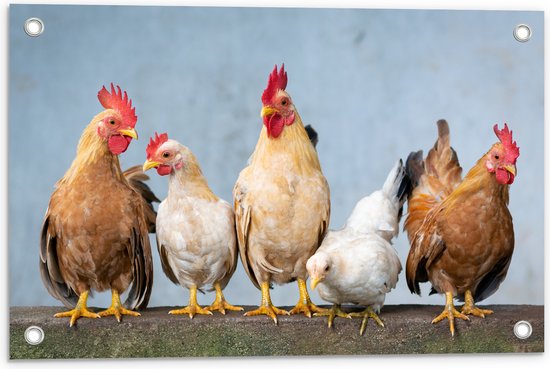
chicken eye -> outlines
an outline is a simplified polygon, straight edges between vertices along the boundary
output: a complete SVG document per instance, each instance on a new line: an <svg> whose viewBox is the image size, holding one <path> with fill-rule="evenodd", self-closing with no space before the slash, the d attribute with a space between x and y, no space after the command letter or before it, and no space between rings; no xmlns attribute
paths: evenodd
<svg viewBox="0 0 550 369"><path fill-rule="evenodd" d="M495 154L494 157L497 161L499 159L499 155Z"/></svg>
<svg viewBox="0 0 550 369"><path fill-rule="evenodd" d="M109 122L109 124L114 125L115 125L115 120L114 119L110 119Z"/></svg>
<svg viewBox="0 0 550 369"><path fill-rule="evenodd" d="M328 265L325 267L325 271L328 271L330 268Z"/></svg>
<svg viewBox="0 0 550 369"><path fill-rule="evenodd" d="M281 102L282 107L283 106L286 106L288 102L288 100L287 99L283 99Z"/></svg>
<svg viewBox="0 0 550 369"><path fill-rule="evenodd" d="M168 158L170 155L170 153L166 151L167 152L163 152L162 157L164 158Z"/></svg>

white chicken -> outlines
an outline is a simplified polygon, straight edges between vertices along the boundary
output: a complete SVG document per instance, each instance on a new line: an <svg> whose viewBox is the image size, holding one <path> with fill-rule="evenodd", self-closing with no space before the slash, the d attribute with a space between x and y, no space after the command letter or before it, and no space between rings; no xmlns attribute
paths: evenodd
<svg viewBox="0 0 550 369"><path fill-rule="evenodd" d="M405 172L402 160L399 160L389 174L381 190L376 191L359 201L342 229L336 231L330 230L316 253L308 259L306 266L311 280L311 289L317 288L321 298L334 304L328 312L315 313L319 316L328 316L328 327L332 326L335 316L350 318L355 315L363 318L359 334L363 334L369 317L375 320L380 326L384 326L378 315L385 300L385 295L396 286L402 267L396 251L393 247L391 241L399 233L399 224L404 203L410 190L410 181ZM358 313L346 313L340 309L343 303L350 303L366 306L365 311Z"/></svg>
<svg viewBox="0 0 550 369"><path fill-rule="evenodd" d="M215 309L225 315L225 310L239 311L244 309L228 304L224 297L222 291L229 281L236 268L237 262L237 243L233 210L231 205L218 197L211 191L195 157L189 149L176 141L168 139L167 133L152 138L147 148L147 160L144 164L143 171L156 167L159 175L170 175L168 196L159 206L156 222L157 245L163 270L171 281L190 290L189 303L187 307L170 311L169 314L188 314L192 319L195 314L210 314ZM205 308L200 307L197 302L197 290L206 285L212 285L216 291L216 298L213 304Z"/></svg>

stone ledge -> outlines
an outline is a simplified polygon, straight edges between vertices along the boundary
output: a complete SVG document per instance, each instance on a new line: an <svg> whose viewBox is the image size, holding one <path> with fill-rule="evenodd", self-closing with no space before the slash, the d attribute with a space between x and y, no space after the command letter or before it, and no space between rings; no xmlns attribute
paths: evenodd
<svg viewBox="0 0 550 369"><path fill-rule="evenodd" d="M217 312L212 316L196 316L191 320L186 316L174 316L168 314L169 307L153 307L143 312L141 317L124 317L120 324L112 317L93 319L80 319L75 327L69 328L67 318L53 318L53 314L65 309L58 307L10 307L10 359L75 358L118 358L236 356L347 355L449 353L544 352L544 307L528 305L502 305L486 306L496 312L484 319L472 317L470 321L456 321L456 337L451 337L447 323L430 324L431 320L441 312L442 306L416 305L392 305L383 307L380 316L386 327L381 329L370 319L363 337L359 335L360 319L336 318L333 328L328 330L326 317L280 316L278 327L267 316L243 317L241 312L228 312L225 317ZM28 345L24 339L24 330L31 325L41 326L45 333L45 339L39 346ZM528 339L520 340L513 333L514 324L520 320L530 321L534 332ZM246 311L256 307L247 306Z"/></svg>

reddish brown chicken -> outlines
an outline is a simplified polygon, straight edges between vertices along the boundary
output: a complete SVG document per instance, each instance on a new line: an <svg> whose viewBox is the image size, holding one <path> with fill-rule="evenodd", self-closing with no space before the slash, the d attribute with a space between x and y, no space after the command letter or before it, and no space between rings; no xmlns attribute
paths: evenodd
<svg viewBox="0 0 550 369"><path fill-rule="evenodd" d="M94 117L81 135L76 157L64 177L57 182L46 212L41 234L40 267L42 279L50 294L72 310L56 314L55 317L70 317L70 326L80 317L96 318L113 314L119 322L122 315L140 315L132 310L147 307L152 285L152 260L148 232L154 230L156 216L151 203L159 200L142 181L149 178L143 174L140 166L133 167L122 173L117 156L127 150L132 138L138 138L135 129L137 118L125 91L123 96L119 87L115 90L111 83L111 93L104 87L98 92L98 98L105 110ZM87 310L87 299L91 290L102 291L112 289L112 306L98 314ZM119 296L132 284L123 308Z"/></svg>
<svg viewBox="0 0 550 369"><path fill-rule="evenodd" d="M407 161L407 169L415 187L408 201L408 215L405 224L411 246L406 265L406 278L410 291L420 295L419 283L430 281L432 286L432 293L446 294L446 305L444 311L431 322L436 323L446 318L449 320L451 335L455 333L454 318L469 320L468 315L483 317L493 311L476 307L475 303L483 300L495 292L506 276L514 248L514 235L512 218L507 206L509 199L509 187L513 182L516 175L516 161L519 155L519 149L506 124L501 131L495 124L494 131L500 141L494 144L486 154L482 156L462 180L460 167L456 153L450 145L449 127L446 121L440 119L438 123L438 139L424 161L421 151L411 153ZM465 302L460 312L453 305L454 298Z"/></svg>

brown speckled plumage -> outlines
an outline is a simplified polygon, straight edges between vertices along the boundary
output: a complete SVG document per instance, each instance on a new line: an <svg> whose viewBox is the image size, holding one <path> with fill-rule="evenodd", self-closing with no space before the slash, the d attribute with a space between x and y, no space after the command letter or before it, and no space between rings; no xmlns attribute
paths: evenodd
<svg viewBox="0 0 550 369"><path fill-rule="evenodd" d="M96 134L97 121L111 111L107 110L94 118L82 135L75 160L63 178L57 183L45 215L41 236L40 259L40 268L42 279L50 294L69 307L73 307L81 293L88 290L102 291L114 288L122 294L132 284L125 305L131 309L147 307L152 285L152 259L148 234L149 230L154 231L155 215L151 202L158 200L142 181L148 179L137 166L123 173L120 168L118 157L110 152L106 142Z"/></svg>
<svg viewBox="0 0 550 369"><path fill-rule="evenodd" d="M423 162L421 153L411 153L407 165L409 172L417 186L410 197L408 205L409 212L405 225L411 245L406 265L406 279L411 292L420 293L419 283L430 281L434 292L441 293L450 292L461 301L467 289L471 291L475 301L481 301L495 292L505 277L510 263L514 246L514 234L511 214L508 209L509 185L498 183L494 174L486 169L487 152L468 173L462 181L460 177L461 170L455 151L450 147L448 126L446 121L438 121L439 137L434 147ZM499 142L490 149L501 149Z"/></svg>

